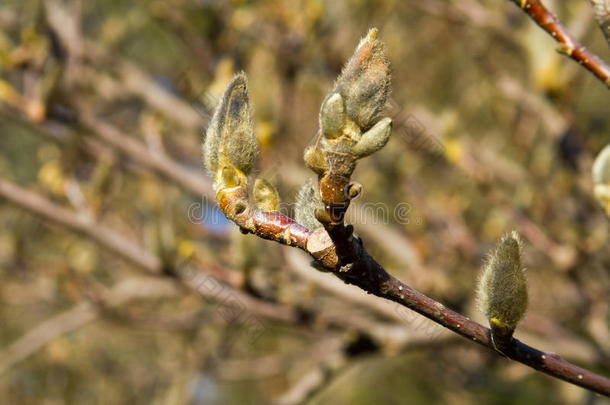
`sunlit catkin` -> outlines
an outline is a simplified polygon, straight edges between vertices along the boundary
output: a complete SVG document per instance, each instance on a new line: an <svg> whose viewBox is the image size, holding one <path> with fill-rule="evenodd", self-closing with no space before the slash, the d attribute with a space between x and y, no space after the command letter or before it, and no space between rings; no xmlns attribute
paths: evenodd
<svg viewBox="0 0 610 405"><path fill-rule="evenodd" d="M521 260L522 242L517 232L513 231L503 237L495 250L490 255L482 271L479 281L477 292L479 308L489 321L493 335L510 338L519 322L525 314L528 300L526 280Z"/></svg>
<svg viewBox="0 0 610 405"><path fill-rule="evenodd" d="M207 169L213 177L217 177L224 166L231 165L245 174L249 173L254 165L258 150L258 146L253 124L250 104L248 96L247 81L246 75L242 72L234 77L227 87L215 111L207 131L203 146L203 153L204 163Z"/></svg>
<svg viewBox="0 0 610 405"><path fill-rule="evenodd" d="M392 120L386 117L382 119L366 132L362 136L360 140L352 147L351 152L357 158L362 158L370 155L380 150L388 141L391 134L392 124Z"/></svg>
<svg viewBox="0 0 610 405"><path fill-rule="evenodd" d="M377 39L378 29L372 28L360 42L355 52L337 79L333 93L340 93L344 100L347 116L359 126L362 131L366 131L376 123L382 115L390 90L390 70L389 61L385 53L385 45Z"/></svg>

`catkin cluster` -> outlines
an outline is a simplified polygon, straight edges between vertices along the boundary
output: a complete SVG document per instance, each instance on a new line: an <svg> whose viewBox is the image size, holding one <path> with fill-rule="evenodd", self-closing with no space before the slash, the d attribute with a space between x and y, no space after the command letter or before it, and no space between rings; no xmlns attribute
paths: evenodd
<svg viewBox="0 0 610 405"><path fill-rule="evenodd" d="M351 198L347 188L340 188L336 184L347 184L358 160L380 150L388 142L391 132L392 122L390 118L381 118L390 92L390 68L384 45L377 37L378 30L373 27L359 43L353 55L338 77L333 88L322 103L319 116L320 131L315 143L305 150L304 159L307 166L318 175L322 188L326 184L324 180L330 176L334 178L333 185L327 187L330 200L334 201ZM297 218L311 218L314 211L326 200L320 197L318 188L314 186L304 185L297 205ZM315 195L309 202L299 200L307 195ZM318 227L322 225L316 220L309 223ZM356 189L351 187L352 195Z"/></svg>
<svg viewBox="0 0 610 405"><path fill-rule="evenodd" d="M390 69L384 45L377 37L378 31L372 28L360 42L350 60L343 69L331 91L322 103L319 116L320 136L315 144L306 149L304 158L307 166L317 173L320 179L324 176L329 175L348 180L354 170L356 161L381 149L389 140L392 122L390 118L381 118L390 92ZM237 188L247 190L248 179L256 160L258 149L248 92L246 75L242 72L235 76L225 89L208 128L203 145L203 158L205 166L213 178L216 192L223 195ZM316 213L325 209L318 183L310 180L304 184L298 194L295 215L298 222L312 230L323 225L317 219ZM268 211L277 210L281 201L274 186L262 179L256 179L251 193L241 193L239 199L245 194L251 195L256 209ZM346 199L354 198L360 191L361 187L351 184L343 190ZM239 204L242 208L246 204L245 200Z"/></svg>

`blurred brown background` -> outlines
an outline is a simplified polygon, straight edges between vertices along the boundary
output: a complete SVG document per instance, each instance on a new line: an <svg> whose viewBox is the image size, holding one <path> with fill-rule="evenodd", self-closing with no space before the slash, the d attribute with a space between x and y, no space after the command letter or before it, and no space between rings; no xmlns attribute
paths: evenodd
<svg viewBox="0 0 610 405"><path fill-rule="evenodd" d="M555 51L554 41L509 1L225 1L203 0L81 1L3 0L0 4L0 400L1 404L117 403L157 404L384 403L604 404L603 399L510 362L450 334L408 311L369 296L309 267L309 259L296 250L242 235L215 210L209 181L201 166L200 143L217 99L234 73L246 71L261 151L257 173L277 185L288 213L300 184L313 175L302 165L302 152L318 131L318 108L344 63L369 27L378 27L392 64L393 91L388 113L395 121L392 139L382 151L362 162L353 176L365 189L349 216L370 252L397 277L454 309L481 321L473 301L475 281L485 255L503 233L515 229L525 238L531 308L516 337L602 374L610 375L610 277L609 222L592 196L591 167L593 158L610 139L609 92L594 76ZM546 1L564 24L595 53L610 61L610 52L586 1Z"/></svg>

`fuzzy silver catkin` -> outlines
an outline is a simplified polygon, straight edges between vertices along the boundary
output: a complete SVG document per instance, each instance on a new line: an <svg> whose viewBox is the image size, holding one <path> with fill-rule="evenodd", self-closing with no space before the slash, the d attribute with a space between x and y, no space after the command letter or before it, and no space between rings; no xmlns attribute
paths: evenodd
<svg viewBox="0 0 610 405"><path fill-rule="evenodd" d="M248 93L246 76L244 72L239 72L227 86L215 111L207 131L203 146L204 164L211 175L215 176L221 165L229 163L247 175L254 165L258 151L258 143L255 133Z"/></svg>
<svg viewBox="0 0 610 405"><path fill-rule="evenodd" d="M488 319L492 325L501 325L502 328L513 331L526 312L528 299L525 273L521 261L522 242L517 232L513 231L503 237L495 250L489 257L487 262L483 268L478 284L477 297L479 308Z"/></svg>
<svg viewBox="0 0 610 405"><path fill-rule="evenodd" d="M323 204L315 183L312 179L308 179L301 187L298 193L295 210L295 219L297 222L311 230L315 230L323 225L316 219L315 212L317 208L323 208Z"/></svg>
<svg viewBox="0 0 610 405"><path fill-rule="evenodd" d="M372 28L360 42L355 52L337 79L333 93L340 93L345 101L347 116L352 120L365 132L380 119L390 92L390 64L385 52L385 45L377 39L378 29Z"/></svg>

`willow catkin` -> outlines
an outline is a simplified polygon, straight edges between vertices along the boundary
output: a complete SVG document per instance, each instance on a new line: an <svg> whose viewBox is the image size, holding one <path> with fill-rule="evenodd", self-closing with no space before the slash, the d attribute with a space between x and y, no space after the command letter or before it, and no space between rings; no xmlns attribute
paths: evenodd
<svg viewBox="0 0 610 405"><path fill-rule="evenodd" d="M378 32L377 28L372 28L360 42L355 52L338 77L333 93L339 93L344 99L347 116L360 127L362 131L366 131L379 120L383 112L390 90L390 64L385 52L385 46L377 37Z"/></svg>
<svg viewBox="0 0 610 405"><path fill-rule="evenodd" d="M258 145L254 129L248 93L246 73L240 72L231 81L227 86L215 111L207 131L203 146L203 156L205 167L214 178L224 166L230 165L247 175L254 165L258 151Z"/></svg>
<svg viewBox="0 0 610 405"><path fill-rule="evenodd" d="M528 299L526 281L521 259L522 243L517 231L513 231L503 237L496 248L490 255L483 269L478 283L477 298L480 310L486 316L492 327L502 329L505 334L512 334L518 323L522 318L526 311Z"/></svg>

